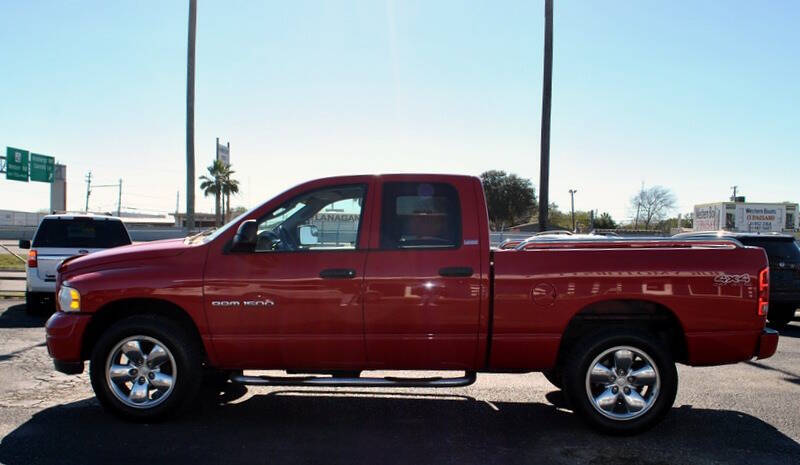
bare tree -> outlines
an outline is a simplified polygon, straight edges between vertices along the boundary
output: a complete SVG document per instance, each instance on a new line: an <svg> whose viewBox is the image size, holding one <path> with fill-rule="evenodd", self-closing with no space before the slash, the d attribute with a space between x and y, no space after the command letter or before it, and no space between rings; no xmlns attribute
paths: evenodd
<svg viewBox="0 0 800 465"><path fill-rule="evenodd" d="M649 229L657 223L665 219L670 213L676 209L677 201L675 196L671 190L662 186L653 186L647 189L643 186L641 190L631 198L631 210L636 212L634 223L636 227L641 226L645 229Z"/></svg>

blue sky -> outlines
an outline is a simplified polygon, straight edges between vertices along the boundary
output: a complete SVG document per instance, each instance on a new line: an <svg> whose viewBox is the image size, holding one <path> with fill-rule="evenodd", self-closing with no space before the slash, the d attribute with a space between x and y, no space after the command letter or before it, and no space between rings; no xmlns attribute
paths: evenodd
<svg viewBox="0 0 800 465"><path fill-rule="evenodd" d="M542 2L384 1L294 2L199 1L197 34L196 155L199 176L212 159L215 137L231 142L231 160L244 189L233 205L252 206L301 181L327 175L391 172L450 172L476 175L491 168L514 172L538 184L543 16ZM696 203L725 200L734 184L752 201L800 201L800 133L797 103L800 99L800 2L788 1L742 1L630 2L555 1L551 197L563 210L569 207L568 189L577 188L576 208L608 211L618 220L628 216L628 201L642 183L672 188L684 213ZM177 191L185 209L185 105L187 1L118 2L88 1L0 2L0 64L0 147L13 146L51 155L68 167L68 209L83 209L85 191L84 176L90 168L97 183L112 184L123 178L123 207L174 212ZM0 209L33 210L49 207L48 185L0 180ZM90 202L93 209L115 209L116 189L96 189ZM197 210L212 211L214 202L198 193Z"/></svg>

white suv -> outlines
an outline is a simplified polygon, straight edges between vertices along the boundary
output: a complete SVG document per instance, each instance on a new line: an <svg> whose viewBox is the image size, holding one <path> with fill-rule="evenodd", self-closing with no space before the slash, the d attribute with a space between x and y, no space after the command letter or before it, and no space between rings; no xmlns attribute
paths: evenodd
<svg viewBox="0 0 800 465"><path fill-rule="evenodd" d="M114 247L132 244L129 235L122 221L118 218L109 216L61 214L45 216L37 228L32 241L22 240L18 243L21 249L29 249L26 271L27 278L26 289L26 308L30 313L53 305L56 280L57 266L65 259L76 254L83 254Z"/></svg>

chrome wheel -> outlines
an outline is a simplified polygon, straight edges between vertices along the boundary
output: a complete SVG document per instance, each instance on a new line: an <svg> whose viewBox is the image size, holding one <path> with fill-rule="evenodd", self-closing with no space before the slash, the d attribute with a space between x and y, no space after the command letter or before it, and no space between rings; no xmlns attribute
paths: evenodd
<svg viewBox="0 0 800 465"><path fill-rule="evenodd" d="M613 420L630 420L644 415L654 404L659 395L660 385L660 377L658 369L650 356L640 349L628 346L617 346L604 351L592 361L586 374L586 392L593 407L604 416Z"/></svg>
<svg viewBox="0 0 800 465"><path fill-rule="evenodd" d="M140 409L146 409L154 407L167 399L173 390L177 376L177 366L173 356L165 344L149 336L138 335L126 338L121 341L111 350L106 362L106 381L111 391L117 399L127 406Z"/></svg>

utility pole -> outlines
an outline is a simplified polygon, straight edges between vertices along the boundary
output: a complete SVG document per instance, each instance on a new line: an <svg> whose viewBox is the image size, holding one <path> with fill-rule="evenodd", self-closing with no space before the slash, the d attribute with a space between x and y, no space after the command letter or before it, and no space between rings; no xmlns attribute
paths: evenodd
<svg viewBox="0 0 800 465"><path fill-rule="evenodd" d="M634 222L634 229L638 229L638 223L641 205L644 193L644 181L642 181L642 186L639 194L637 198L637 205L636 216Z"/></svg>
<svg viewBox="0 0 800 465"><path fill-rule="evenodd" d="M736 201L736 197L738 186L735 185L730 187L733 191L733 196L729 199L734 202Z"/></svg>
<svg viewBox="0 0 800 465"><path fill-rule="evenodd" d="M187 50L187 86L186 109L186 148L187 178L187 193L186 226L187 232L192 231L195 225L194 222L195 167L194 152L194 92L195 70L195 48L196 26L196 16L197 0L190 0L189 5L188 43Z"/></svg>
<svg viewBox="0 0 800 465"><path fill-rule="evenodd" d="M91 192L91 179L92 175L91 171L89 171L86 176L87 190L86 196L85 213L88 213L89 199Z"/></svg>
<svg viewBox="0 0 800 465"><path fill-rule="evenodd" d="M179 197L179 191L177 191L176 194L176 207L175 212L176 218L177 220L177 215L179 211L180 198Z"/></svg>
<svg viewBox="0 0 800 465"><path fill-rule="evenodd" d="M574 233L576 230L575 214L574 205L574 194L578 191L575 189L570 189L569 192L571 196L571 207L572 225L572 229Z"/></svg>
<svg viewBox="0 0 800 465"><path fill-rule="evenodd" d="M550 140L551 101L552 91L553 25L553 0L545 0L544 59L541 130L540 167L540 179L539 188L540 192L539 207L539 220L540 232L547 229L549 211L549 174Z"/></svg>
<svg viewBox="0 0 800 465"><path fill-rule="evenodd" d="M122 180L120 177L119 181L118 198L118 202L117 217L121 217L121 196L122 184Z"/></svg>

